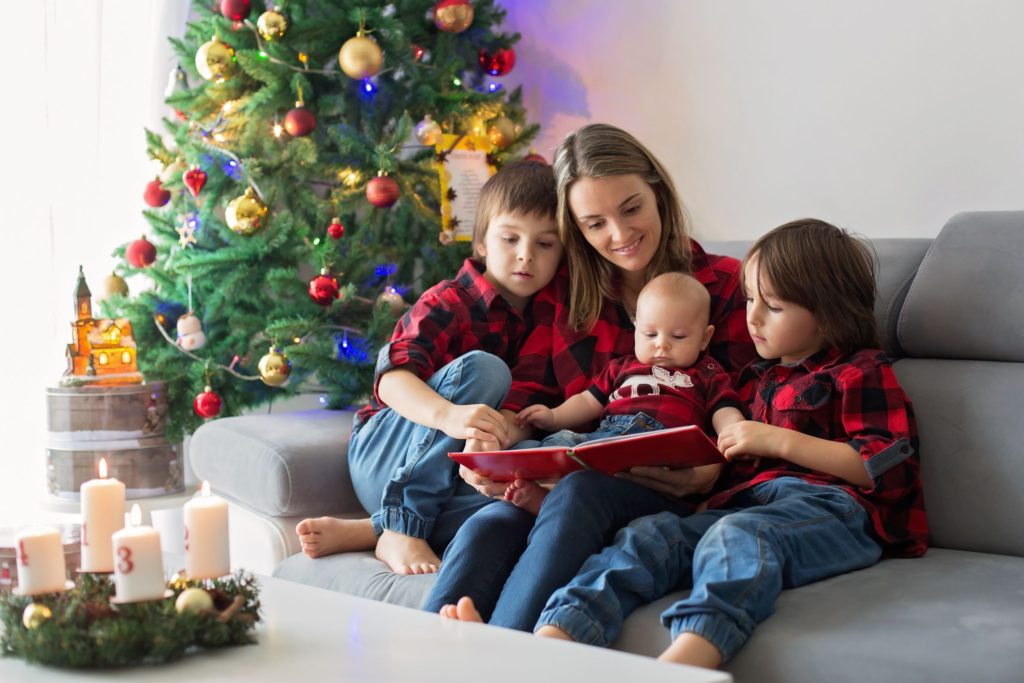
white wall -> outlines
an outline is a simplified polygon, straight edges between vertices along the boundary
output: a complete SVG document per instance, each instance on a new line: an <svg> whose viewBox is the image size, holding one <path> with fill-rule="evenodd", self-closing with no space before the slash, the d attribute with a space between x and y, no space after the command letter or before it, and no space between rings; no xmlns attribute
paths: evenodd
<svg viewBox="0 0 1024 683"><path fill-rule="evenodd" d="M627 3L585 0L538 0L509 3L508 27L523 34L517 49L518 63L506 80L523 84L528 113L544 126L536 148L548 158L563 134L588 121L612 122L636 134L669 167L695 222L698 235L706 239L751 238L790 218L815 215L871 236L933 236L951 214L967 209L1024 209L1024 40L1024 4L1016 0L769 0L631 0Z"/></svg>
<svg viewBox="0 0 1024 683"><path fill-rule="evenodd" d="M1024 4L1011 0L857 0L677 0L509 0L509 29L522 32L516 68L505 81L524 83L529 112L544 126L537 149L548 157L563 134L588 121L603 120L623 126L644 140L670 168L703 238L752 237L793 216L816 215L874 236L933 236L947 217L958 210L1021 208L1024 183L1024 41L1019 40ZM113 264L109 251L144 231L141 192L151 175L142 130L167 113L161 97L173 61L164 37L183 26L188 0L37 0L8 7L8 64L1 110L5 154L0 169L1 286L7 331L0 338L0 412L5 430L0 465L0 526L32 508L28 502L44 490L44 391L61 376L77 265L82 263L96 291Z"/></svg>

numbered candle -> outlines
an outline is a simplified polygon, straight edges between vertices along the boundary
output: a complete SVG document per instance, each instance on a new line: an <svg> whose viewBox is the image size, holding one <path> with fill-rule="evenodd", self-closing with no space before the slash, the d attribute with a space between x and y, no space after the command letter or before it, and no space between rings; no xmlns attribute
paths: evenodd
<svg viewBox="0 0 1024 683"><path fill-rule="evenodd" d="M15 541L19 585L18 590L21 594L28 595L66 591L67 580L65 560L60 532L54 528L25 529L17 535Z"/></svg>
<svg viewBox="0 0 1024 683"><path fill-rule="evenodd" d="M230 572L230 565L228 531L228 506L224 499L211 495L208 482L204 481L201 491L184 505L186 576L195 579L206 579L222 577Z"/></svg>
<svg viewBox="0 0 1024 683"><path fill-rule="evenodd" d="M131 524L113 534L113 562L116 597L117 602L136 602L163 598L166 590L159 533L150 526L140 526L141 518L141 511L138 505L134 505L131 512Z"/></svg>
<svg viewBox="0 0 1024 683"><path fill-rule="evenodd" d="M81 570L87 572L113 572L112 535L124 526L125 484L114 478L107 478L107 465L105 459L101 459L99 465L99 478L90 480L80 485L81 509L83 520L81 539Z"/></svg>

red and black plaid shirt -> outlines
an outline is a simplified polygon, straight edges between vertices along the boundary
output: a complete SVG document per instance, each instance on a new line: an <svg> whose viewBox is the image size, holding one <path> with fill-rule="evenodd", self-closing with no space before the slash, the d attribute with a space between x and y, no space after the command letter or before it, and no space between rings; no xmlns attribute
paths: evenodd
<svg viewBox="0 0 1024 683"><path fill-rule="evenodd" d="M621 302L606 300L594 328L588 332L574 329L569 321L569 282L567 269L563 266L550 286L535 296L533 303L534 319L538 322L528 336L519 354L519 362L513 369L513 384L503 408L518 411L532 404L539 403L553 407L567 398L588 388L591 378L614 358L632 354L635 348L633 324ZM730 257L706 254L698 243L692 241L692 275L706 287L711 297L710 320L715 329L708 351L729 373L735 375L757 357L747 329L745 317L746 301L739 285L739 261Z"/></svg>
<svg viewBox="0 0 1024 683"><path fill-rule="evenodd" d="M836 348L824 349L794 366L785 366L776 361L754 362L741 379L746 381L741 390L749 402L752 419L824 439L846 443L859 452L874 483L872 487L859 488L840 478L805 468L780 459L733 460L724 471L707 506L725 508L734 494L761 482L784 476L794 476L811 483L840 486L851 494L868 513L876 533L888 555L917 556L926 552L928 531L919 472L918 437L912 406L897 380L888 359L882 351L868 349L843 357Z"/></svg>
<svg viewBox="0 0 1024 683"><path fill-rule="evenodd" d="M742 411L743 405L739 396L732 387L730 378L720 364L707 355L701 357L689 368L665 368L642 363L633 355L613 360L606 369L598 374L588 391L605 406L603 415L634 415L641 412L656 420L665 428L695 425L712 434L710 417L719 409L732 406Z"/></svg>
<svg viewBox="0 0 1024 683"><path fill-rule="evenodd" d="M525 336L527 324L522 314L513 307L484 276L484 267L477 261L467 258L455 279L443 281L426 291L396 325L390 342L380 350L375 371L374 395L369 404L357 413L356 424L362 424L385 406L377 393L380 377L389 370L400 368L412 372L424 381L453 360L472 350L486 351L506 361L511 367L515 364L517 352Z"/></svg>

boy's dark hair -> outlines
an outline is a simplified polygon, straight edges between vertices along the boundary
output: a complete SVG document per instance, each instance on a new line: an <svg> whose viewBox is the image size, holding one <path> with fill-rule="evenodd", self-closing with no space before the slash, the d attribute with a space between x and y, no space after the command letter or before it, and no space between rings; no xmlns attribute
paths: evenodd
<svg viewBox="0 0 1024 683"><path fill-rule="evenodd" d="M490 221L499 213L514 213L554 218L556 213L557 199L554 176L550 166L534 161L516 161L506 165L483 185L479 196L473 231L473 253L477 254L477 246L484 241Z"/></svg>
<svg viewBox="0 0 1024 683"><path fill-rule="evenodd" d="M767 280L773 288L772 294L782 300L794 303L809 310L817 321L828 343L837 347L846 355L862 348L880 348L880 337L874 311L876 292L874 251L868 242L824 221L807 218L793 221L777 227L756 241L743 260L744 271L751 258L756 258L759 281ZM753 285L760 295L762 283L741 283L745 291L750 292Z"/></svg>

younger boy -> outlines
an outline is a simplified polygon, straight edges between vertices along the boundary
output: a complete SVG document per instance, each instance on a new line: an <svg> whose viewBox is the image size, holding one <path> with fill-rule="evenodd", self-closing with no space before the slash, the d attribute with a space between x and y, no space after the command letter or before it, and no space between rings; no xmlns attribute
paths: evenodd
<svg viewBox="0 0 1024 683"><path fill-rule="evenodd" d="M440 561L433 547L442 549L468 515L491 501L463 483L447 452L461 449L464 439L501 443L506 437L506 423L499 410L511 383L510 369L527 330L526 307L532 296L553 280L563 254L554 217L557 200L551 167L533 162L511 163L486 182L480 194L474 228L473 251L483 262L468 258L457 276L428 289L397 324L390 343L379 352L373 401L357 414L347 457L355 491L365 509L374 511L371 519L347 520L325 517L303 520L296 528L304 552L312 558L333 553L374 548L377 556L399 574L435 573Z"/></svg>
<svg viewBox="0 0 1024 683"><path fill-rule="evenodd" d="M614 360L598 375L587 390L574 395L553 409L537 403L517 413L517 420L548 431L561 430L540 441L541 446L574 446L588 441L626 434L690 425L719 432L729 424L743 420L740 398L731 387L729 374L705 352L715 328L709 324L710 296L706 288L691 275L671 271L654 278L639 292L636 313L634 354ZM533 482L517 479L506 490L506 500L536 515L547 490ZM589 423L599 417L603 418L597 430L588 434L575 433L567 428ZM528 441L518 443L517 448L534 447L537 442Z"/></svg>

